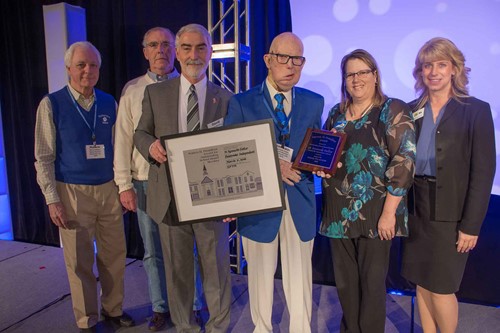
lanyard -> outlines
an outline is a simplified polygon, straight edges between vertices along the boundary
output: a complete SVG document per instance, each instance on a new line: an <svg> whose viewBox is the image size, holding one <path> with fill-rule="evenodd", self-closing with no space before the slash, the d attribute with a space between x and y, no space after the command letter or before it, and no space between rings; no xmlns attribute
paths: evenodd
<svg viewBox="0 0 500 333"><path fill-rule="evenodd" d="M93 103L95 107L94 112L95 110L94 116L93 129L90 125L83 114L78 105L75 99L68 86L67 85L67 90L76 109L85 123L92 133L92 141L95 147L96 143L96 138L95 131L96 125L97 105L97 99L94 93L94 103Z"/></svg>

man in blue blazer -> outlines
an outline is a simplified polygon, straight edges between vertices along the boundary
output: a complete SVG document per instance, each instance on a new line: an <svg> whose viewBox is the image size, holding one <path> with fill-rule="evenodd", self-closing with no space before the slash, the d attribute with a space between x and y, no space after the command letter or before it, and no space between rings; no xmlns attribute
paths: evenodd
<svg viewBox="0 0 500 333"><path fill-rule="evenodd" d="M305 89L294 87L299 80L305 61L303 54L303 44L297 36L289 32L278 35L272 42L269 53L263 56L268 70L268 77L262 84L246 92L232 97L224 124L229 125L265 119L274 119L276 137L280 152L280 167L285 190L286 208L283 212L273 212L242 217L238 218L237 227L242 239L246 259L248 266L248 283L252 319L255 326L254 332L273 332L271 323L274 280L277 265L278 243L281 251L283 286L290 316L290 332L310 333L312 301L312 266L311 259L314 237L316 233L316 210L313 175L309 172L302 172L291 167L308 128L320 128L324 102L323 97Z"/></svg>

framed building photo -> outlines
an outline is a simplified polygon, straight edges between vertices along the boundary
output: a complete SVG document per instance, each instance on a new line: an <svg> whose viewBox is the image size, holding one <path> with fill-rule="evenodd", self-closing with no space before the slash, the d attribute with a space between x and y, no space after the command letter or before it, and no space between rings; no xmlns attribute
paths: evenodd
<svg viewBox="0 0 500 333"><path fill-rule="evenodd" d="M167 152L167 173L172 200L171 204L175 208L174 219L180 223L193 223L252 214L283 210L285 205L274 131L272 119L254 122L161 137L161 141Z"/></svg>

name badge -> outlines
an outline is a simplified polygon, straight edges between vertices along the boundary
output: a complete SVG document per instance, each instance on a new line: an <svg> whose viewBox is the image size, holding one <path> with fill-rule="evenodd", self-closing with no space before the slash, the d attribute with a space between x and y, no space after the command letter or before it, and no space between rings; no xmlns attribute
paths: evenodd
<svg viewBox="0 0 500 333"><path fill-rule="evenodd" d="M207 127L208 129L213 128L219 127L223 126L223 118L219 118L221 119L218 119L208 124L207 123Z"/></svg>
<svg viewBox="0 0 500 333"><path fill-rule="evenodd" d="M104 159L105 157L105 147L102 143L98 145L86 145L86 158L89 159Z"/></svg>
<svg viewBox="0 0 500 333"><path fill-rule="evenodd" d="M418 110L414 112L413 111L413 116L414 120L416 120L423 117L424 115L424 108L422 108Z"/></svg>
<svg viewBox="0 0 500 333"><path fill-rule="evenodd" d="M279 159L289 162L291 162L292 157L293 153L293 149L289 147L278 144L277 146L277 150Z"/></svg>

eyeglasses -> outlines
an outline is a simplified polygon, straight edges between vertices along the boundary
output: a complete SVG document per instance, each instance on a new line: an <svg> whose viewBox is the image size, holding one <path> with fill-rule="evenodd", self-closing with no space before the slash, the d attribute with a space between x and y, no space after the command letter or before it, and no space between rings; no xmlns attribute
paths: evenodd
<svg viewBox="0 0 500 333"><path fill-rule="evenodd" d="M370 74L374 72L374 70L368 69L364 70L361 70L357 72L353 73L349 73L345 74L345 79L348 81L352 81L356 75L361 79L366 79L369 75Z"/></svg>
<svg viewBox="0 0 500 333"><path fill-rule="evenodd" d="M291 58L293 66L302 66L305 61L305 57L301 56L292 56L284 54L272 53L268 53L271 55L272 55L276 56L277 62L281 64L287 64Z"/></svg>
<svg viewBox="0 0 500 333"><path fill-rule="evenodd" d="M171 44L170 42L163 41L165 42L158 42L154 41L146 44L146 46L154 49L158 48L160 46L164 48L168 48L172 45Z"/></svg>

